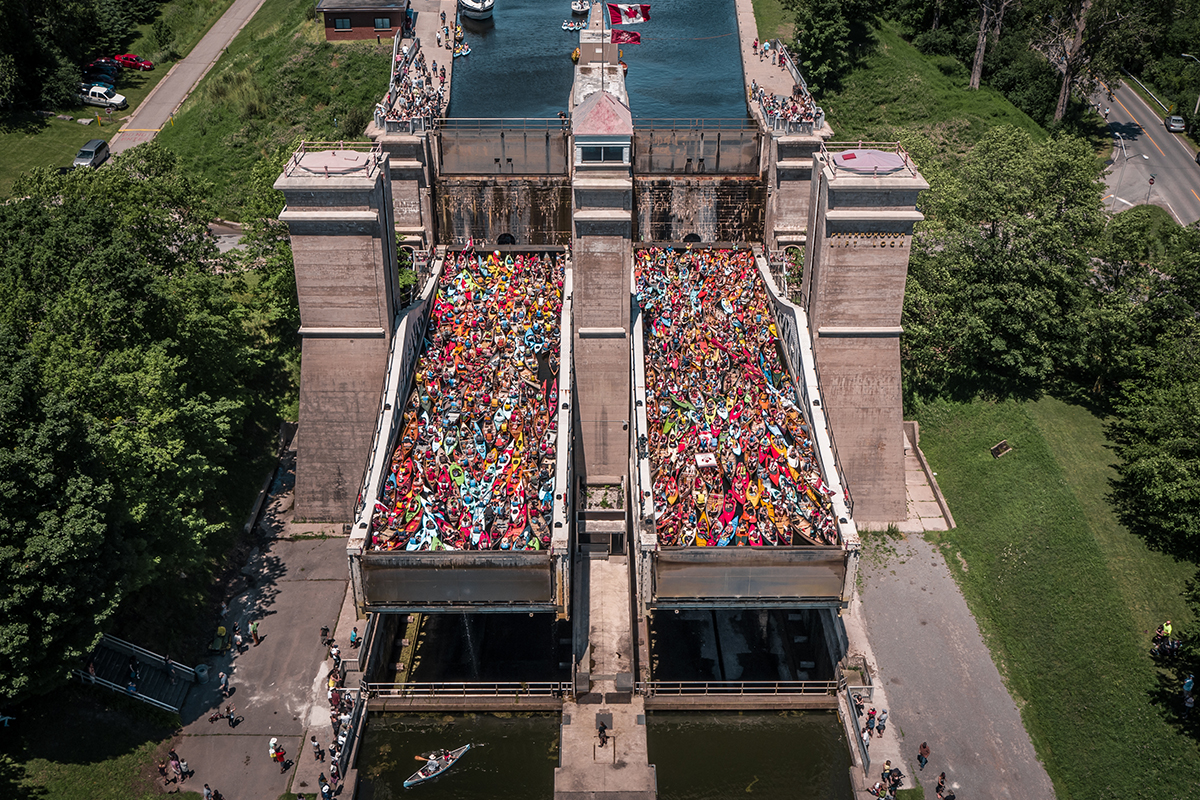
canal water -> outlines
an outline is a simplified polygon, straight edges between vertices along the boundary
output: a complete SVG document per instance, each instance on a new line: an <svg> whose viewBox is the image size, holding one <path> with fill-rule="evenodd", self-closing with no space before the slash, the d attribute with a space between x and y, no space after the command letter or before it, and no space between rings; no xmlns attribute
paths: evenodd
<svg viewBox="0 0 1200 800"><path fill-rule="evenodd" d="M834 713L793 711L772 713L737 713L656 712L647 717L649 761L657 767L658 800L713 800L743 797L776 800L852 800L853 794L849 781L850 755L841 724Z"/></svg>
<svg viewBox="0 0 1200 800"><path fill-rule="evenodd" d="M650 21L625 28L642 34L642 45L622 45L623 59L628 65L627 88L634 118L745 118L747 114L738 43L734 0L653 0ZM492 21L462 20L470 55L456 59L448 116L457 118L550 117L566 110L573 77L572 52L578 44L579 34L561 30L563 20L571 17L569 0L497 0ZM442 49L435 61L449 56L449 51Z"/></svg>
<svg viewBox="0 0 1200 800"><path fill-rule="evenodd" d="M789 712L763 713L697 713L657 712L647 715L649 760L656 765L659 800L712 800L745 797L767 800L853 800L848 777L850 758L842 728L833 712ZM553 797L554 770L558 763L559 716L541 714L401 715L373 714L364 733L358 762L361 800L386 800L419 795L424 800L549 800ZM453 769L417 789L403 790L403 781L421 765L413 756L438 748L452 749L468 742L474 746Z"/></svg>
<svg viewBox="0 0 1200 800"><path fill-rule="evenodd" d="M400 716L393 714L371 715L361 743L358 760L360 784L357 796L362 800L390 800L394 798L419 796L423 800L549 800L553 796L554 770L558 763L559 715L537 714L478 714ZM453 749L469 742L473 746L452 769L425 784L405 791L402 783L422 765L413 756L439 748Z"/></svg>

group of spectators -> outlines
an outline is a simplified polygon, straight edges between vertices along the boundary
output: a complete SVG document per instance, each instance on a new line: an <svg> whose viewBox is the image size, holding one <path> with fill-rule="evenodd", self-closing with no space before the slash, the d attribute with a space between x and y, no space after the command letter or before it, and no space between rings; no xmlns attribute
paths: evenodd
<svg viewBox="0 0 1200 800"><path fill-rule="evenodd" d="M822 479L808 422L797 403L794 388L782 359L766 289L751 251L646 248L635 254L637 300L643 312L648 453L651 462L656 527L660 544L667 546L787 545L836 544L838 540L828 489Z"/></svg>
<svg viewBox="0 0 1200 800"><path fill-rule="evenodd" d="M446 73L444 64L440 69L435 61L430 68L423 52L419 52L407 65L405 56L398 53L396 70L393 76L392 87L386 96L382 105L385 119L395 121L407 121L415 119L429 119L440 117L445 107L445 87Z"/></svg>
<svg viewBox="0 0 1200 800"><path fill-rule="evenodd" d="M787 97L767 93L764 87L758 86L756 81L752 81L751 93L754 100L759 103L765 117L775 127L779 127L783 122L791 125L806 124L810 125L814 124L818 111L812 96L804 90L802 86L796 85L791 96Z"/></svg>
<svg viewBox="0 0 1200 800"><path fill-rule="evenodd" d="M478 253L468 247L445 266L430 314L425 349L417 364L412 392L404 411L402 433L373 516L372 547L377 550L536 550L549 546L555 472L560 325L565 255Z"/></svg>

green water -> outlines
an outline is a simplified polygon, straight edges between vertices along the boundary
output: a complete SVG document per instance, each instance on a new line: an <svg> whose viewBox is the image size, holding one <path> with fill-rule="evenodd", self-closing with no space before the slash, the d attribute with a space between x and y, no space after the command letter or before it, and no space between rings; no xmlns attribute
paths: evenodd
<svg viewBox="0 0 1200 800"><path fill-rule="evenodd" d="M849 780L850 755L841 724L833 712L722 713L656 712L648 717L649 760L657 766L658 800L713 800L743 797L767 800L854 800Z"/></svg>
<svg viewBox="0 0 1200 800"><path fill-rule="evenodd" d="M388 800L402 797L423 800L490 800L552 798L555 768L558 764L559 714L472 714L403 716L395 714L379 714L370 716L358 758L360 784L357 796L360 800ZM469 742L474 745L453 768L427 783L405 790L402 783L422 765L413 756L438 748L453 749Z"/></svg>
<svg viewBox="0 0 1200 800"><path fill-rule="evenodd" d="M854 800L847 775L851 760L842 728L833 712L721 713L650 713L648 718L649 761L656 765L659 800L703 800L738 797L797 800ZM473 800L549 800L553 795L554 769L558 764L559 715L408 715L382 714L370 718L359 756L360 800L388 800L398 798ZM431 782L405 790L402 783L421 765L412 756L440 747L450 749L468 742L475 745L451 770Z"/></svg>

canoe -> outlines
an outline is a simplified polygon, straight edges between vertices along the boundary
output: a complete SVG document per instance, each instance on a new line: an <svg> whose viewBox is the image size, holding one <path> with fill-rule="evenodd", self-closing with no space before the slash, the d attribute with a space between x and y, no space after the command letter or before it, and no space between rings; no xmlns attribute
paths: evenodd
<svg viewBox="0 0 1200 800"><path fill-rule="evenodd" d="M452 767L465 752L472 746L468 744L447 753L444 758L434 759L429 759L425 765L404 782L404 787L407 788L429 780L439 775Z"/></svg>

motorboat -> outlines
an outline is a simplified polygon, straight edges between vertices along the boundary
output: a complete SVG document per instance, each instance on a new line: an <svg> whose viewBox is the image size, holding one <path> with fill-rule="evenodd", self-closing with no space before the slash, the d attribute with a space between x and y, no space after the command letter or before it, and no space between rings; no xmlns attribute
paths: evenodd
<svg viewBox="0 0 1200 800"><path fill-rule="evenodd" d="M429 755L430 756L419 756L428 762L402 784L407 788L422 783L440 775L454 765L460 757L472 747L470 743L451 751L439 751Z"/></svg>
<svg viewBox="0 0 1200 800"><path fill-rule="evenodd" d="M480 20L490 19L493 14L495 0L458 0L458 6L461 16L471 19Z"/></svg>
<svg viewBox="0 0 1200 800"><path fill-rule="evenodd" d="M586 15L590 12L591 3L587 0L573 0L571 4L572 13L576 15Z"/></svg>

